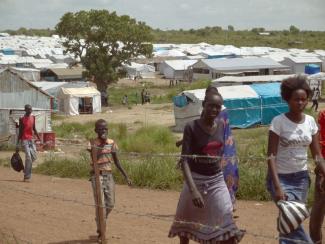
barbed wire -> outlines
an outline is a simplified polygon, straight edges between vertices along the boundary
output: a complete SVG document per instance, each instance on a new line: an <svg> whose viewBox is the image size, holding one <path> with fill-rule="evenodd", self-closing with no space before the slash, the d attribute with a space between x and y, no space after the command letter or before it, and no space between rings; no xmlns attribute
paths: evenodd
<svg viewBox="0 0 325 244"><path fill-rule="evenodd" d="M143 214L136 213L122 210L114 209L114 212L121 214L129 215L139 217L144 217L156 220L167 222L171 222L175 223L180 224L192 225L211 229L212 230L223 230L223 228L218 226L213 226L205 225L201 223L181 220L176 220L172 218L168 218L145 213ZM20 192L34 196L37 196L61 201L66 202L77 204L88 207L98 207L105 208L105 206L101 204L100 205L87 203L74 199L70 199L47 194L43 194L31 192L26 190L6 186L6 188L12 191ZM299 240L283 237L277 237L259 234L244 230L244 234L252 236L255 238L259 238L277 240L287 240L299 244L309 244L311 243L304 240ZM321 242L317 242L314 244L321 244ZM31 243L32 242L24 241L27 243Z"/></svg>
<svg viewBox="0 0 325 244"><path fill-rule="evenodd" d="M159 157L180 158L201 159L216 159L220 160L224 159L237 160L244 160L242 159L249 160L255 159L264 160L268 160L272 158L276 159L276 156L268 156L264 155L258 156L254 155L244 156L241 155L240 157L236 156L213 156L209 155L191 154L170 153L166 153L144 152L132 152L122 151L119 150L116 152L120 155L125 155L133 157ZM95 146L93 145L88 148L87 144L71 144L59 143L55 145L59 147L61 146L66 147L64 146L76 147L80 148L81 147L85 150L90 148L103 149L102 147ZM292 160L292 159L297 160L314 160L314 158L310 157L296 157L294 156L289 159ZM294 148L301 148L299 147L291 147ZM60 153L60 151L59 151L56 153Z"/></svg>

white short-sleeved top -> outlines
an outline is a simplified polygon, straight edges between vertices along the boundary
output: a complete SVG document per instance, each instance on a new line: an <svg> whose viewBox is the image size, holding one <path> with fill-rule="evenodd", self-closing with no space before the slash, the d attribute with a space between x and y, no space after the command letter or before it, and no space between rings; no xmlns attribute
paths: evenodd
<svg viewBox="0 0 325 244"><path fill-rule="evenodd" d="M307 170L307 156L308 148L312 141L312 136L316 134L318 130L317 124L312 116L305 115L305 119L303 123L295 123L288 119L284 113L273 118L269 129L280 137L278 147L276 158L277 168L277 172L281 174L295 173L296 172Z"/></svg>

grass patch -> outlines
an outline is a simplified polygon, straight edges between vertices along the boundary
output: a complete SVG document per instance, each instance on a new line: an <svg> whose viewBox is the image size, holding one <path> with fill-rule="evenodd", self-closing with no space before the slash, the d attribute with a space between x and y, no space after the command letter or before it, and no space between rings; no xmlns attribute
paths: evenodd
<svg viewBox="0 0 325 244"><path fill-rule="evenodd" d="M142 89L146 87L149 92L151 96L151 103L155 104L168 103L172 103L172 98L181 92L185 90L191 90L205 88L212 82L207 80L201 81L196 81L192 83L183 82L176 86L171 87L163 86L157 86L150 82L145 83L141 85L133 87L116 86L112 86L108 88L109 100L110 105L121 105L123 96L126 95L128 96L128 101L130 105L135 104L141 104L141 93Z"/></svg>
<svg viewBox="0 0 325 244"><path fill-rule="evenodd" d="M148 157L135 160L130 158L126 160L121 160L124 168L126 170L134 185L138 187L144 187L153 189L168 190L178 190L181 188L183 180L182 176L181 171L176 169L176 162L175 158L159 158ZM121 184L125 184L125 181L122 175L114 168L114 176L117 183Z"/></svg>
<svg viewBox="0 0 325 244"><path fill-rule="evenodd" d="M11 166L10 161L12 160L9 158L0 158L0 166L5 167L9 167L10 169Z"/></svg>
<svg viewBox="0 0 325 244"><path fill-rule="evenodd" d="M160 158L145 157L141 158L128 158L120 157L122 165L132 180L134 186L155 189L167 190L168 189L179 190L182 184L182 176L180 171L176 169L176 160L173 158L166 159ZM89 178L90 165L89 167L90 158L88 154L82 154L79 159L71 159L54 157L48 158L41 164L34 169L35 174L36 173L65 178L78 178L85 179ZM115 179L118 184L124 184L126 183L120 172L113 166L113 172Z"/></svg>
<svg viewBox="0 0 325 244"><path fill-rule="evenodd" d="M134 133L126 136L120 140L119 145L121 149L126 152L154 153L162 152L165 153L172 152L176 152L179 150L175 146L176 139L174 135L170 131L169 129L161 126L149 126L147 127L143 127L139 129Z"/></svg>
<svg viewBox="0 0 325 244"><path fill-rule="evenodd" d="M176 137L174 135L168 128L161 126L148 126L142 127L136 131L132 133L128 132L125 124L113 124L109 123L109 137L114 139L117 143L121 151L131 152L139 152L143 153L150 152L175 152L179 150L175 146ZM73 123L63 123L59 126L54 126L54 130L56 133L57 137L65 138L70 139L77 138L88 139L97 137L94 131L94 122L90 122L85 124Z"/></svg>
<svg viewBox="0 0 325 244"><path fill-rule="evenodd" d="M77 137L84 139L90 139L96 137L96 133L94 131L94 122L88 122L84 124L76 123L69 123L63 122L61 125L57 126L53 126L53 131L55 131L57 137L69 139L73 139ZM109 137L113 138L116 140L118 140L126 136L127 130L127 128L125 124L116 124L110 123L109 126Z"/></svg>
<svg viewBox="0 0 325 244"><path fill-rule="evenodd" d="M75 160L73 159L62 158L54 157L49 157L45 159L43 163L37 166L33 171L33 172L47 175L60 177L65 178L85 178L89 177L89 156L85 153L81 155L80 154L80 158Z"/></svg>
<svg viewBox="0 0 325 244"><path fill-rule="evenodd" d="M4 143L0 143L0 151L14 151L16 148L16 146L12 144L6 142Z"/></svg>
<svg viewBox="0 0 325 244"><path fill-rule="evenodd" d="M266 189L266 182L267 166L266 159L268 131L268 127L258 127L249 129L237 130L233 130L234 137L236 141L237 151L237 155L240 160L239 164L240 182L239 192L237 194L237 198L243 200L255 200L262 201L271 200L270 195ZM173 157L136 157L120 153L119 157L123 166L134 183L134 186L165 190L181 190L183 179L181 172L176 169L176 165L177 159ZM118 143L121 152L158 153L174 153L180 151L175 146L176 136L169 131L169 129L161 126L146 126L139 129L134 132L128 132L124 124L110 124L109 133L111 138L114 138ZM34 172L61 177L78 178L89 178L89 154L85 152L77 159L47 158L45 162L36 168ZM62 137L70 137L74 133L78 133L86 138L94 136L92 123L82 125L74 123L68 124L64 124L59 127ZM117 183L121 184L125 184L124 180L120 173L113 166L113 172ZM309 195L309 204L311 204L313 197L313 183Z"/></svg>

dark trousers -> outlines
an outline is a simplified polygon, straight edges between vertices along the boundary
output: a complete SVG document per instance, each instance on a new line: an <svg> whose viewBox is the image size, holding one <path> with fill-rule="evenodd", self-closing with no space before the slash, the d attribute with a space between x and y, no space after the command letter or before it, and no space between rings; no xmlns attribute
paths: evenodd
<svg viewBox="0 0 325 244"><path fill-rule="evenodd" d="M315 106L315 111L319 110L318 109L318 100L312 100L313 103L311 108L312 110Z"/></svg>

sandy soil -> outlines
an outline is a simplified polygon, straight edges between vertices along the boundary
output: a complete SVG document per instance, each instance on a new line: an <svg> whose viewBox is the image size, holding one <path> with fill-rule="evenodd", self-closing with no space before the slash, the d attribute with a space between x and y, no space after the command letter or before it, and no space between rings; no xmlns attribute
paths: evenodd
<svg viewBox="0 0 325 244"><path fill-rule="evenodd" d="M21 243L48 243L52 244L75 243L95 243L95 226L93 201L89 182L85 180L64 179L33 174L32 183L25 183L21 181L22 175L9 169L0 167L0 233L1 243L18 243L13 240L13 235ZM177 238L171 239L167 238L168 231L176 208L179 193L172 191L157 191L142 189L130 188L126 186L117 186L116 193L116 206L110 216L107 232L108 243L119 244L132 243L136 244L157 243L178 243ZM278 243L273 239L276 235L275 224L277 209L271 202L238 201L236 215L240 217L236 219L239 227L248 231L241 243Z"/></svg>
<svg viewBox="0 0 325 244"><path fill-rule="evenodd" d="M157 124L169 127L175 126L175 123L172 104L146 104L144 105L134 105L130 110L125 106L119 106L104 108L102 113L87 115L73 116L67 117L62 120L56 121L53 123L59 124L63 121L70 122L74 122L85 123L89 121L94 121L100 118L104 119L108 121L108 123L125 123L129 126L138 127L136 126Z"/></svg>

